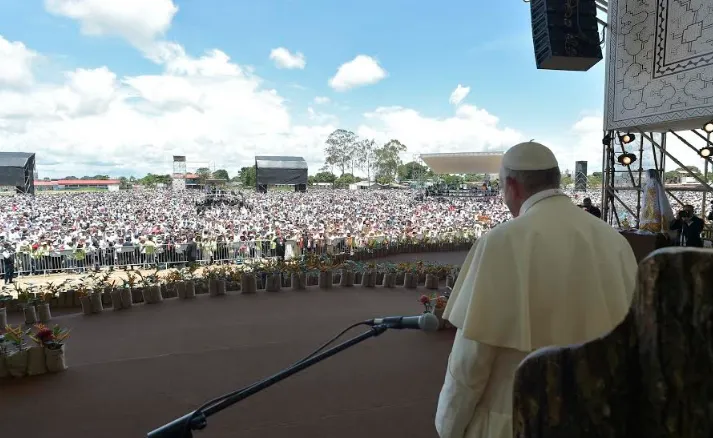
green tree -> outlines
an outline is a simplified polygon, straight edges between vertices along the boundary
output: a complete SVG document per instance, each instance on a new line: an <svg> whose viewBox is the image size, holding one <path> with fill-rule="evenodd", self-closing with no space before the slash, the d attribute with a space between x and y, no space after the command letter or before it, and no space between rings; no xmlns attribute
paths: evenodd
<svg viewBox="0 0 713 438"><path fill-rule="evenodd" d="M375 169L376 161L376 142L372 139L365 139L358 142L359 146L357 149L357 159L359 163L358 168L367 172L367 181L370 181L372 173Z"/></svg>
<svg viewBox="0 0 713 438"><path fill-rule="evenodd" d="M131 188L131 187L127 178L123 176L119 178L120 186L120 190L126 190Z"/></svg>
<svg viewBox="0 0 713 438"><path fill-rule="evenodd" d="M587 178L587 183L588 187L601 187L603 181L601 172L595 172Z"/></svg>
<svg viewBox="0 0 713 438"><path fill-rule="evenodd" d="M255 166L248 166L240 168L238 176L241 182L244 187L255 187L256 183L256 171Z"/></svg>
<svg viewBox="0 0 713 438"><path fill-rule="evenodd" d="M561 186L563 187L567 187L573 184L573 178L569 175L562 175L561 180Z"/></svg>
<svg viewBox="0 0 713 438"><path fill-rule="evenodd" d="M387 143L374 151L377 180L380 184L387 184L393 182L397 175L398 169L402 162L400 158L400 154L406 151L408 148L397 140L393 139Z"/></svg>
<svg viewBox="0 0 713 438"><path fill-rule="evenodd" d="M454 188L458 188L463 184L464 180L463 176L457 175L448 174L441 176L441 177L447 186Z"/></svg>
<svg viewBox="0 0 713 438"><path fill-rule="evenodd" d="M206 181L211 178L212 173L209 168L203 167L196 169L196 174L198 175L198 179L200 184L205 184Z"/></svg>
<svg viewBox="0 0 713 438"><path fill-rule="evenodd" d="M138 180L139 184L149 187L154 187L158 184L168 185L172 184L172 178L169 174L162 175L158 175L150 173Z"/></svg>
<svg viewBox="0 0 713 438"><path fill-rule="evenodd" d="M433 175L429 168L415 161L410 162L406 163L399 166L397 172L399 181L412 180L416 180L423 177L432 177Z"/></svg>
<svg viewBox="0 0 713 438"><path fill-rule="evenodd" d="M68 176L64 178L61 179L68 180L76 180L80 179L75 176Z"/></svg>
<svg viewBox="0 0 713 438"><path fill-rule="evenodd" d="M314 179L316 183L334 183L337 179L336 175L330 172L323 172L325 171L317 173L318 174L314 175Z"/></svg>
<svg viewBox="0 0 713 438"><path fill-rule="evenodd" d="M325 152L325 161L327 165L339 168L342 175L346 172L347 167L352 164L352 154L354 151L354 145L357 141L357 137L353 132L342 129L337 129L329 135L326 141Z"/></svg>
<svg viewBox="0 0 713 438"><path fill-rule="evenodd" d="M220 179L222 179L228 181L230 180L228 172L224 169L219 169L212 173L213 178Z"/></svg>
<svg viewBox="0 0 713 438"><path fill-rule="evenodd" d="M352 184L358 181L356 177L355 178L352 174L346 173L345 173L335 180L334 185L336 187L340 188L344 188L349 186L349 184Z"/></svg>
<svg viewBox="0 0 713 438"><path fill-rule="evenodd" d="M466 174L464 177L464 181L467 182L474 183L478 182L482 182L486 179L484 174Z"/></svg>

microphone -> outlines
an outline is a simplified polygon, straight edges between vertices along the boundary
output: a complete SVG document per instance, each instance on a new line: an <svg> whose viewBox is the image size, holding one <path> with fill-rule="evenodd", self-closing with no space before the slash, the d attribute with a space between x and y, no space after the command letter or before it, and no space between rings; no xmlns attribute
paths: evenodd
<svg viewBox="0 0 713 438"><path fill-rule="evenodd" d="M437 317L431 313L424 313L417 316L395 316L379 318L376 318L365 321L365 324L372 326L383 325L391 329L418 329L426 331L437 331L440 323L438 317Z"/></svg>

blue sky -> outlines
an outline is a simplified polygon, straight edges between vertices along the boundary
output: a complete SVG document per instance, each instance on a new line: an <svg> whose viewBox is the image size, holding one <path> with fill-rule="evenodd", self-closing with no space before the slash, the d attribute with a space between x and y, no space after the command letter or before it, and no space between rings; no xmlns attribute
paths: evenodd
<svg viewBox="0 0 713 438"><path fill-rule="evenodd" d="M399 108L417 112L420 118L413 123L448 133L438 150L477 150L507 148L496 139L483 140L466 131L461 139L457 130L467 130L467 118L450 134L448 119L455 117L459 107L448 102L450 94L460 83L471 91L459 105L469 105L500 119L488 136L506 139L549 139L568 161L596 157L599 144L579 154L575 150L582 147L581 139L573 137L573 127L584 119L598 119L598 125L589 120L587 135L600 129L604 87L603 62L587 73L543 71L536 70L531 40L529 6L521 1L479 2L456 0L445 4L399 0L347 2L311 1L173 0L178 9L164 32L154 32L150 41L132 42L131 20L114 22L111 6L104 10L96 0L78 0L87 7L81 12L68 10L65 0L0 0L0 36L10 42L19 42L40 57L31 65L34 76L31 86L8 88L13 93L32 93L44 86L61 87L68 71L106 68L116 77L116 90L125 90L126 78L167 75L167 66L149 58L146 46L164 41L179 44L192 60L215 48L226 54L233 63L258 78L260 90L274 90L289 121L272 128L266 120L261 132L230 130L222 134L190 132L195 142L210 136L215 148L195 147L197 154L221 167L236 168L250 159L247 151L235 152L239 148L268 153L275 149L273 136L295 138L295 145L305 144L312 167L316 166L327 127L341 127L381 138L402 134L407 127L363 117L379 108ZM150 167L144 163L127 163L120 149L151 148L158 150L148 160L176 152L176 142L161 137L161 133L147 133L146 144L132 138L106 147L107 153L83 159L87 138L73 138L58 125L54 132L70 153L65 153L56 166L43 169L53 177L75 168L74 172L103 173L82 167L81 161L117 172L142 172ZM387 75L378 82L338 92L327 83L341 65L361 54L373 58ZM278 46L305 55L305 68L278 68L268 55ZM428 142L418 142L426 133L412 138L410 152L430 152ZM128 17L147 17L148 12L121 10ZM316 96L330 98L330 104L318 106L313 103ZM181 144L191 163L192 142ZM88 117L74 114L72 119L79 127ZM139 7L135 1L125 1L126 8ZM111 115L113 121L123 113L117 109ZM205 86L205 82L191 79L194 86ZM45 145L28 144L42 152ZM86 31L93 25L101 32ZM146 29L154 25L147 18ZM38 140L28 137L24 144ZM171 0L145 0L165 3ZM324 117L311 117L316 111Z"/></svg>

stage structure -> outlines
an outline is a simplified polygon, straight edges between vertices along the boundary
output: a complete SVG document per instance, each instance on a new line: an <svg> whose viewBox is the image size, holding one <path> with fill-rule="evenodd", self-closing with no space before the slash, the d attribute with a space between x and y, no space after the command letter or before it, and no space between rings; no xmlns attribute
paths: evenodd
<svg viewBox="0 0 713 438"><path fill-rule="evenodd" d="M269 185L293 185L296 191L305 192L307 187L308 179L308 166L306 161L302 157L280 156L255 156L256 178L256 189L258 192L265 193Z"/></svg>
<svg viewBox="0 0 713 438"><path fill-rule="evenodd" d="M456 175L471 174L479 174L484 175L483 183L487 186L490 180L490 175L499 173L503 155L503 152L466 152L462 153L445 153L421 154L420 158L432 171L436 175L452 174ZM490 196L498 192L494 187L466 188L460 187L456 188L450 187L441 179L437 177L434 184L426 190L426 196L435 196L444 198L453 197L475 197Z"/></svg>
<svg viewBox="0 0 713 438"><path fill-rule="evenodd" d="M17 193L30 194L35 195L35 183L34 185L36 171L35 154L22 152L0 152L0 186L14 186Z"/></svg>
<svg viewBox="0 0 713 438"><path fill-rule="evenodd" d="M186 189L186 174L187 176L186 157L184 156L173 156L173 164L172 185L172 189L180 191Z"/></svg>
<svg viewBox="0 0 713 438"><path fill-rule="evenodd" d="M587 178L587 169L588 161L575 161L575 176L574 181L575 187L575 191L586 191L588 179Z"/></svg>
<svg viewBox="0 0 713 438"><path fill-rule="evenodd" d="M674 201L674 211L679 210L684 203L681 192L694 192L702 195L694 206L699 217L705 218L711 207L708 201L713 188L707 180L711 163L710 135L713 129L713 17L710 13L710 1L696 2L689 0L610 0L605 10L608 14L608 39L606 77L605 120L603 140L603 160L602 214L610 223L619 225L626 216L631 226L639 226L642 204L642 189L647 169L655 169L662 182L666 170L681 169L699 183L685 187L665 184L666 191ZM676 139L698 154L700 161L692 164L702 170L702 175L691 172L667 147L667 140Z"/></svg>

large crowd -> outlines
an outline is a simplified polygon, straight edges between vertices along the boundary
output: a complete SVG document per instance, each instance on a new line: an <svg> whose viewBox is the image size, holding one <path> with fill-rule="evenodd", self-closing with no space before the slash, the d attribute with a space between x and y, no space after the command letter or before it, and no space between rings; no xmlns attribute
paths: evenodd
<svg viewBox="0 0 713 438"><path fill-rule="evenodd" d="M207 195L199 191L173 191L164 189L113 192L41 194L33 197L18 195L0 197L0 240L6 251L47 257L52 253L79 252L85 254L120 247L140 248L140 254L153 253L153 248L197 242L207 253L217 246L237 242L238 250L255 255L254 241L272 241L279 239L298 243L299 248L313 248L336 239L349 242L350 246L366 245L374 239L435 238L484 232L511 217L499 196L457 197L422 196L411 190L312 190L305 193L284 192L242 193L240 205L215 205L210 208L197 208ZM574 202L580 205L585 197L590 197L598 206L601 195L599 191L568 193ZM684 202L700 206L700 193L680 193L678 197Z"/></svg>

